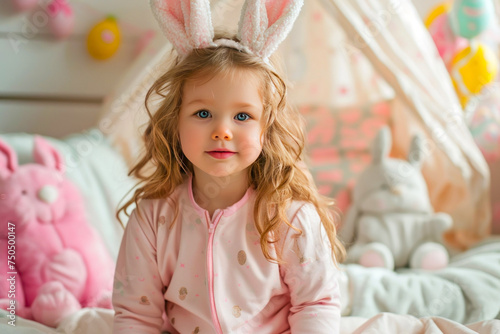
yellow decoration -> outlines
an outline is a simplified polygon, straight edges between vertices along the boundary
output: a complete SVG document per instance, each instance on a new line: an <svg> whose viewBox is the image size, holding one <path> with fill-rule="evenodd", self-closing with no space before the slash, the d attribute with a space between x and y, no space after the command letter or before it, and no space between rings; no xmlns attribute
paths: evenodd
<svg viewBox="0 0 500 334"><path fill-rule="evenodd" d="M432 24L437 17L441 16L441 15L449 12L451 8L451 3L449 2L445 2L437 6L430 12L425 20L425 25L428 30Z"/></svg>
<svg viewBox="0 0 500 334"><path fill-rule="evenodd" d="M96 59L101 60L105 60L113 56L117 51L120 46L121 42L120 30L115 17L109 16L104 20L96 24L89 33L87 39L87 48L90 55Z"/></svg>
<svg viewBox="0 0 500 334"><path fill-rule="evenodd" d="M472 45L459 52L453 59L451 63L451 76L462 106L465 107L470 97L474 95L479 94L484 86L492 82L496 77L498 70L498 61L493 51L485 45L480 43L473 43Z"/></svg>

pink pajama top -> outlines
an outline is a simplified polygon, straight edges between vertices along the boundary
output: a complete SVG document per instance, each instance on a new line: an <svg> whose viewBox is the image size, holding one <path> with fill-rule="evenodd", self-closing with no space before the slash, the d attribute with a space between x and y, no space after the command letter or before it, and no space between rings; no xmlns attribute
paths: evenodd
<svg viewBox="0 0 500 334"><path fill-rule="evenodd" d="M113 296L113 303L115 311L114 333L160 333L163 323L162 315L165 311L170 333L257 333L261 334L294 333L334 334L339 332L340 316L340 299L337 277L338 271L334 265L325 232L313 205L294 201L288 210L288 216L292 224L304 231L301 236L287 226L279 244L283 249L282 258L284 263L278 264L269 262L263 255L260 244L260 237L254 225L253 210L255 191L251 189L234 205L222 210L216 210L212 217L194 201L190 177L171 196L171 200L144 200L139 203L141 217L135 209L131 215L122 241L116 268ZM177 203L178 213L175 223L171 225L175 212L171 203Z"/></svg>

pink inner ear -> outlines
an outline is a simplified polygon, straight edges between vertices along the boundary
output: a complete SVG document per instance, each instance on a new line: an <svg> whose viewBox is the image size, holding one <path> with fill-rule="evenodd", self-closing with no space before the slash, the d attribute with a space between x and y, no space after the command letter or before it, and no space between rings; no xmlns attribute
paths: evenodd
<svg viewBox="0 0 500 334"><path fill-rule="evenodd" d="M181 3L181 9L184 8L185 13L183 13L188 15L184 15L183 19L181 19L181 22L184 22L186 28L191 26L191 5L189 0L182 0L178 3ZM197 18L201 21L202 20L201 16L200 18Z"/></svg>
<svg viewBox="0 0 500 334"><path fill-rule="evenodd" d="M268 27L272 26L278 19L282 16L285 9L293 0L276 1L268 0L265 3L268 19Z"/></svg>
<svg viewBox="0 0 500 334"><path fill-rule="evenodd" d="M18 165L18 161L17 156L14 150L6 143L0 140L0 177L4 178L13 173L17 170Z"/></svg>
<svg viewBox="0 0 500 334"><path fill-rule="evenodd" d="M62 156L56 149L49 144L46 140L39 136L35 136L34 155L34 159L36 163L43 165L49 168L57 170L64 173L64 164Z"/></svg>
<svg viewBox="0 0 500 334"><path fill-rule="evenodd" d="M183 25L184 25L184 16L182 11L181 2L182 1L177 0L175 1L163 1L164 11L167 12L179 22Z"/></svg>
<svg viewBox="0 0 500 334"><path fill-rule="evenodd" d="M153 13L163 31L180 55L186 55L196 48L206 47L212 43L213 37L213 27L211 22L210 5L209 0L152 0L151 2Z"/></svg>

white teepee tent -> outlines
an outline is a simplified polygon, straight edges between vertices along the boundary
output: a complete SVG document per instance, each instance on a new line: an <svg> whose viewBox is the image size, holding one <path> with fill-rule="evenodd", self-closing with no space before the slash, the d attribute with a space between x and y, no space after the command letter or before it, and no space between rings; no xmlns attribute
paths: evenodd
<svg viewBox="0 0 500 334"><path fill-rule="evenodd" d="M364 108L384 102L390 111L387 120L391 128L394 140L393 155L406 155L412 135L419 133L425 136L425 159L423 172L429 187L431 201L436 210L450 213L454 220L453 232L447 238L453 245L464 248L488 234L491 222L489 203L489 174L487 165L466 126L461 108L444 65L438 55L432 40L410 1L372 0L307 0L294 28L277 53L284 59L288 76L293 85L289 95L294 103L307 115L308 109L327 111L334 120L337 114L349 119L349 109ZM147 117L143 107L145 93L158 73L157 69L169 55L171 49L163 36L158 36L158 40L167 46L158 49L155 53L145 52L105 105L101 120L101 130L109 135L122 149L126 157L133 160L140 146L137 124L144 124ZM221 0L211 2L214 26L236 31L242 0ZM338 159L355 158L356 152L344 152ZM357 131L374 131L369 123Z"/></svg>

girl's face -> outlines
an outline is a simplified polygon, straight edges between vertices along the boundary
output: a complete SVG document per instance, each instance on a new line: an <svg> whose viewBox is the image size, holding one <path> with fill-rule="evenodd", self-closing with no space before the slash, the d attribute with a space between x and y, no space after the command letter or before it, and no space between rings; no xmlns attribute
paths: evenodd
<svg viewBox="0 0 500 334"><path fill-rule="evenodd" d="M182 149L184 154L193 165L195 174L202 172L215 177L246 175L245 171L259 156L262 150L263 112L263 103L260 91L260 83L257 77L247 70L234 70L228 75L217 75L209 80L204 77L195 78L187 81L184 86L179 118L179 136Z"/></svg>

